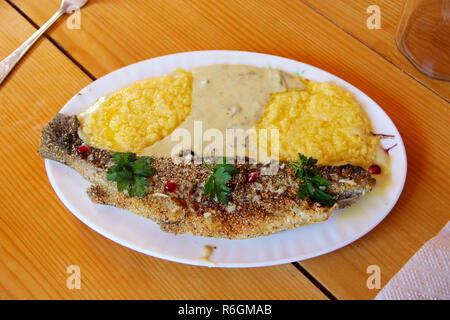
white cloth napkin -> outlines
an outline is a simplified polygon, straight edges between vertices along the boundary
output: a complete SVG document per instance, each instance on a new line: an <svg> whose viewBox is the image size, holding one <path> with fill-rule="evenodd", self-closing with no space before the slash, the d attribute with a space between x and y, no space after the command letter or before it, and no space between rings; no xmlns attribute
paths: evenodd
<svg viewBox="0 0 450 320"><path fill-rule="evenodd" d="M450 300L450 222L449 221L440 233L426 243L385 286L374 299L379 300Z"/></svg>

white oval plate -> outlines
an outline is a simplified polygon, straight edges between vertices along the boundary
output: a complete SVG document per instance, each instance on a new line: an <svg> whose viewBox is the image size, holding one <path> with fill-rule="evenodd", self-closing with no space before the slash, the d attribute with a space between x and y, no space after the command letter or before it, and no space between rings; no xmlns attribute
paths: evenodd
<svg viewBox="0 0 450 320"><path fill-rule="evenodd" d="M154 58L131 65L115 71L95 81L82 90L65 105L61 112L67 114L76 114L95 102L98 98L138 80L167 74L177 68L187 69L198 66L216 64L243 64L280 69L316 81L331 81L349 90L361 104L370 118L376 132L395 135L395 139L389 139L389 145L397 143L397 147L391 150L392 163L392 181L384 192L366 196L353 206L337 213L327 221L263 237L241 240L216 239L196 236L167 234L161 231L156 223L121 209L92 203L85 191L90 184L73 170L49 159L45 161L47 173L52 186L60 199L73 214L88 226L109 239L134 250L156 257L186 264L225 267L254 267L280 264L312 258L340 248L360 238L381 222L394 206L402 191L406 176L406 154L400 134L393 123L383 110L371 99L358 89L334 75L309 65L277 56L247 52L229 51L200 51L175 54ZM212 263L201 259L204 244L216 247L210 258Z"/></svg>

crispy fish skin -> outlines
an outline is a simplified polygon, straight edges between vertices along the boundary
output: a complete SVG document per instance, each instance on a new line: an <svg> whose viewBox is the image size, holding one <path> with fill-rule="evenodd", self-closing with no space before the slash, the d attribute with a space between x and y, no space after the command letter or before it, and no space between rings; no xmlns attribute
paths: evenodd
<svg viewBox="0 0 450 320"><path fill-rule="evenodd" d="M188 234L219 238L242 239L267 235L277 232L327 220L335 209L349 205L373 188L375 181L367 171L362 168L348 165L336 167L319 167L320 173L332 183L326 190L338 200L333 207L327 207L313 202L307 197L303 199L296 199L298 181L294 180L294 170L288 163L282 162L276 175L260 175L254 183L247 183L248 173L261 171L263 164L238 164L239 173L227 184L231 188L230 203L224 204L209 199L203 194L204 184L210 175L203 165L198 165L191 162L174 165L172 159L157 157L152 165L156 168L157 174L150 179L152 186L145 198L131 197L125 193L117 191L115 183L106 180L106 171L113 163L111 152L90 147L87 155L80 155L76 150L83 142L78 135L79 123L77 117L57 114L42 131L39 153L41 157L58 161L74 169L93 184L86 191L91 200L96 203L112 205L129 211L157 222L162 230L176 234ZM166 183L171 180L176 181L177 187L175 191L170 193L163 190Z"/></svg>

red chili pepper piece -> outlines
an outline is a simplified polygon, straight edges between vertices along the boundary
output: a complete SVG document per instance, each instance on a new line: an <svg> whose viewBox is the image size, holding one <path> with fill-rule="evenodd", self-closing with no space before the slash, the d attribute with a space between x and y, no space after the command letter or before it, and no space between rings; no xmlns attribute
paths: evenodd
<svg viewBox="0 0 450 320"><path fill-rule="evenodd" d="M372 174L380 174L381 172L381 167L378 165L375 164L371 165L368 169L368 171Z"/></svg>
<svg viewBox="0 0 450 320"><path fill-rule="evenodd" d="M176 188L176 183L174 181L171 181L167 182L167 183L164 188L167 192L174 192Z"/></svg>
<svg viewBox="0 0 450 320"><path fill-rule="evenodd" d="M257 172L253 172L249 174L247 178L247 182L250 183L254 181L258 178L258 174Z"/></svg>
<svg viewBox="0 0 450 320"><path fill-rule="evenodd" d="M77 149L78 153L83 154L87 153L89 149L89 147L87 145L84 144L80 145Z"/></svg>

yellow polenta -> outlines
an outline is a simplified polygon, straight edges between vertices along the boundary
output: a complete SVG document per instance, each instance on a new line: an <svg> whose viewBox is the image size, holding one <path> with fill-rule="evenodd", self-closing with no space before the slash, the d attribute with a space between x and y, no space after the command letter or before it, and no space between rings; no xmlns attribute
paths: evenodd
<svg viewBox="0 0 450 320"><path fill-rule="evenodd" d="M138 153L144 148L149 146L168 135L188 116L191 110L192 90L192 74L179 69L166 76L139 81L125 87L100 101L80 115L81 132L88 142L92 145L117 151Z"/></svg>
<svg viewBox="0 0 450 320"><path fill-rule="evenodd" d="M337 165L346 163L368 167L374 162L376 147L380 140L371 134L372 128L369 120L351 93L334 84L325 82L308 82L304 89L275 88L258 91L259 95L267 95L267 102L257 104L261 112L249 113L236 103L229 109L231 120L225 117L227 110L224 106L224 99L234 92L239 92L244 102L252 92L242 94L243 81L249 81L245 77L248 67L240 66L243 75L232 79L236 80L223 91L224 82L213 73L209 79L195 78L192 73L178 69L164 77L152 78L136 82L108 96L102 98L86 110L79 114L81 127L80 134L89 145L114 151L125 152L145 153L148 147L166 142L168 136L183 123L187 125L192 122L201 120L210 123L224 122L223 127L233 127L233 121L239 117L246 126L258 129L277 129L279 134L279 160L296 161L299 153L316 158L321 165ZM210 112L199 111L192 108L192 101L197 102L209 92L218 92L206 106L211 108ZM266 135L259 135L258 145L270 155L272 143L270 132ZM261 77L262 87L267 79ZM288 90L279 93L280 89Z"/></svg>
<svg viewBox="0 0 450 320"><path fill-rule="evenodd" d="M319 164L326 165L352 164L367 167L371 165L375 157L375 148L379 140L371 134L372 129L370 122L361 107L350 93L334 84L323 82L310 82L304 90L296 90L273 94L270 101L265 107L264 114L257 124L256 128L279 129L279 155L281 160L297 161L299 152L317 159ZM268 141L259 140L259 144L264 143L270 146L270 134L267 134ZM260 139L265 137L260 135Z"/></svg>

